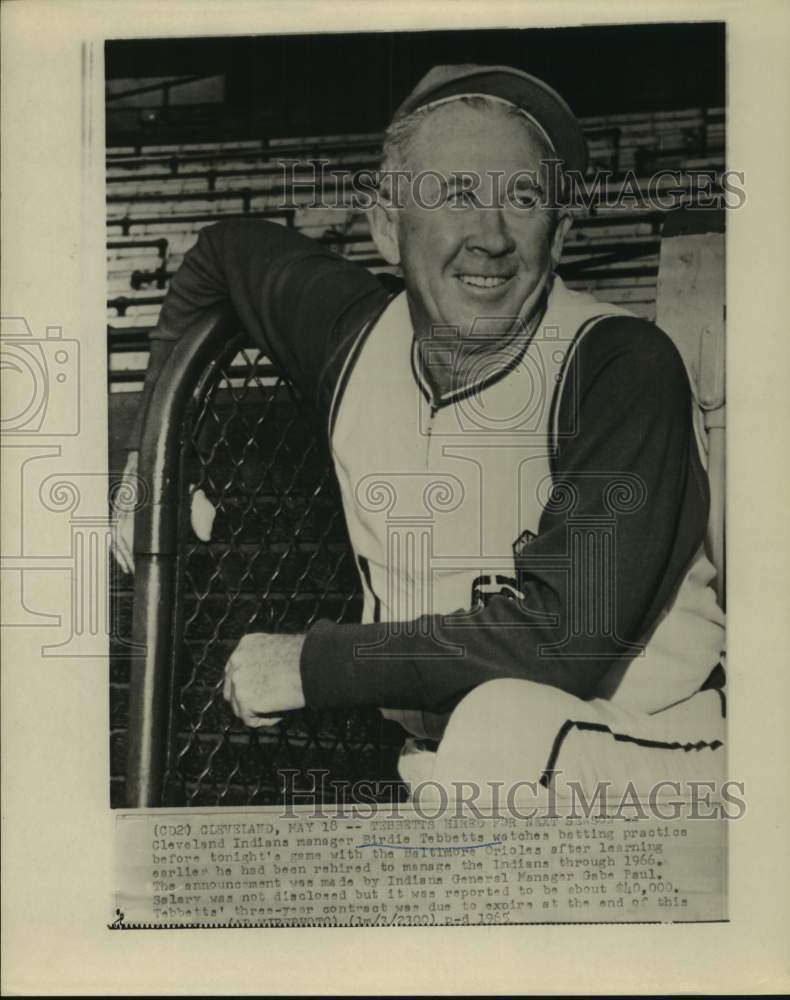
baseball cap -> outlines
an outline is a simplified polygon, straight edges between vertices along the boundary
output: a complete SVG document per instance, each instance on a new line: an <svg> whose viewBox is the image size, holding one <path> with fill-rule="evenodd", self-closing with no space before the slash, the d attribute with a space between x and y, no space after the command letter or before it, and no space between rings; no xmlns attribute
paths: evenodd
<svg viewBox="0 0 790 1000"><path fill-rule="evenodd" d="M485 66L473 64L436 65L421 80L396 110L393 116L393 123L428 105L446 101L465 95L477 95L493 97L506 101L525 111L544 133L566 169L584 170L587 163L587 146L581 126L565 100L550 86L537 78L515 68L506 66Z"/></svg>

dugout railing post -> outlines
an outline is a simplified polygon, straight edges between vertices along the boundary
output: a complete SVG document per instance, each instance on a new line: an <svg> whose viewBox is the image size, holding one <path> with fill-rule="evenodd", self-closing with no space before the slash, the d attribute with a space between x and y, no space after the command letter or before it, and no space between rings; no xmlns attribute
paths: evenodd
<svg viewBox="0 0 790 1000"><path fill-rule="evenodd" d="M175 653L182 596L178 591L179 518L187 500L182 472L185 418L191 399L210 366L233 340L246 341L233 312L226 307L206 311L187 336L178 341L155 383L144 419L138 463L138 475L147 489L148 501L136 512L134 538L135 578L131 641L144 652L131 662L126 795L127 808L161 806L172 720Z"/></svg>

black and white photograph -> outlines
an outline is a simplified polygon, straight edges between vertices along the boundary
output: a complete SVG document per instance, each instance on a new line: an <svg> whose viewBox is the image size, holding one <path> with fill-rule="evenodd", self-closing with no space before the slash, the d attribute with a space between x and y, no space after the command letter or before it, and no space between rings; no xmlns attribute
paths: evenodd
<svg viewBox="0 0 790 1000"><path fill-rule="evenodd" d="M358 784L377 802L406 797L420 781L535 781L544 791L556 771L591 794L598 780L618 789L726 777L724 441L725 212L743 199L742 182L726 169L725 24L678 23L575 28L108 41L105 49L110 467L123 474L118 500L116 621L112 685L113 802L120 806L269 805L314 789L318 801L333 800Z"/></svg>
<svg viewBox="0 0 790 1000"><path fill-rule="evenodd" d="M637 8L618 2L413 4L228 2L8 2L3 15L2 583L4 994L398 994L771 991L786 982L787 797L784 788L787 617L785 340L787 208L781 195L790 20L774 0L755 0L752 18L736 2Z"/></svg>

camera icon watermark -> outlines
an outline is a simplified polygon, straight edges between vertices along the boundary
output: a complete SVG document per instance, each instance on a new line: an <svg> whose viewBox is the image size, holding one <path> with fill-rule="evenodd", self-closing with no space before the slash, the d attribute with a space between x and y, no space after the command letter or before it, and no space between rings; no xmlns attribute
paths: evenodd
<svg viewBox="0 0 790 1000"><path fill-rule="evenodd" d="M79 433L80 394L79 389L79 344L77 340L63 338L61 327L47 326L45 338L36 338L23 317L1 317L0 322L0 374L2 378L2 405L0 411L0 431L1 435L73 436Z"/></svg>

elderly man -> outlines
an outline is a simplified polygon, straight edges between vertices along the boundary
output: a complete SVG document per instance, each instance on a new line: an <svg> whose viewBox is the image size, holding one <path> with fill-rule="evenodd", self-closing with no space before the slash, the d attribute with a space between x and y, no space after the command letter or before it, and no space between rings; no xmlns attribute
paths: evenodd
<svg viewBox="0 0 790 1000"><path fill-rule="evenodd" d="M249 334L317 407L330 443L365 598L363 620L359 625L319 621L303 636L252 634L243 638L226 666L223 695L248 726L270 725L278 713L303 707L376 705L422 742L407 739L400 770L410 779L547 782L560 771L590 787L600 778L617 785L720 774L723 732L720 686L724 622L710 585L715 571L702 552L709 503L688 376L671 340L652 324L565 287L555 271L572 218L562 203L562 171L585 168L586 148L580 126L561 97L535 77L508 67L448 66L433 69L398 109L386 137L381 181L370 214L371 231L382 257L402 270L405 290L388 293L376 277L293 231L251 220L205 228L171 285L152 344L150 383L174 339L186 335L206 308L228 302ZM121 532L120 560L131 565L131 549Z"/></svg>

